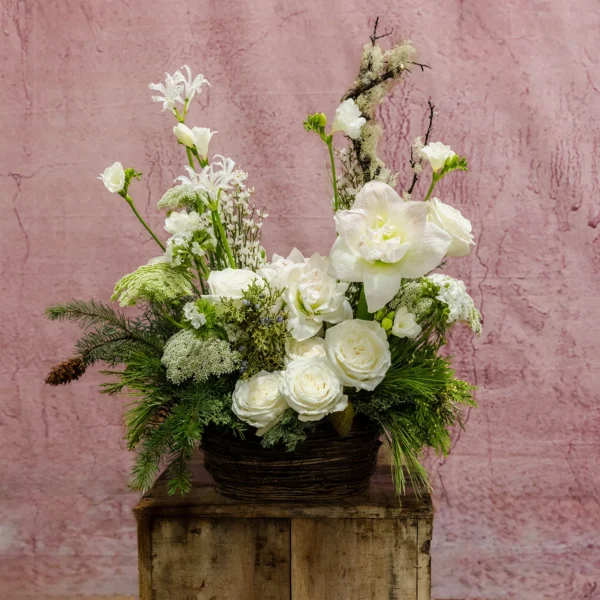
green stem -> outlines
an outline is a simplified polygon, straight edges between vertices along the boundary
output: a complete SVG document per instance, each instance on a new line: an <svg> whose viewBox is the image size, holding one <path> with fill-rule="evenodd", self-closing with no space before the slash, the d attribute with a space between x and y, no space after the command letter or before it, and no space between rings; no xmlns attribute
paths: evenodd
<svg viewBox="0 0 600 600"><path fill-rule="evenodd" d="M356 318L369 321L373 320L374 315L368 311L367 303L363 284L361 287L360 295L356 313Z"/></svg>
<svg viewBox="0 0 600 600"><path fill-rule="evenodd" d="M189 164L193 171L194 169L195 171L195 165L193 159L193 155L191 149L187 146L186 145L186 150Z"/></svg>
<svg viewBox="0 0 600 600"><path fill-rule="evenodd" d="M213 209L211 213L213 219L213 223L217 230L220 238L221 243L225 252L227 256L230 267L234 269L237 268L228 240L219 215L218 213L218 209Z"/></svg>
<svg viewBox="0 0 600 600"><path fill-rule="evenodd" d="M339 199L337 185L337 179L333 148L332 141L332 136L329 136L326 141L329 151L332 173L332 181L334 193L334 211L337 212L339 205Z"/></svg>
<svg viewBox="0 0 600 600"><path fill-rule="evenodd" d="M424 201L428 201L438 180L438 179L435 173L433 173L432 178L432 182L427 193L425 198Z"/></svg>
<svg viewBox="0 0 600 600"><path fill-rule="evenodd" d="M170 322L173 325L181 329L182 329L186 328L182 324L175 320L167 311L163 310L162 309L162 313L166 320Z"/></svg>
<svg viewBox="0 0 600 600"><path fill-rule="evenodd" d="M132 198L127 194L125 197L125 199L130 206L136 216L141 223L156 242L160 246L164 253L165 247L146 223L137 210L134 205Z"/></svg>

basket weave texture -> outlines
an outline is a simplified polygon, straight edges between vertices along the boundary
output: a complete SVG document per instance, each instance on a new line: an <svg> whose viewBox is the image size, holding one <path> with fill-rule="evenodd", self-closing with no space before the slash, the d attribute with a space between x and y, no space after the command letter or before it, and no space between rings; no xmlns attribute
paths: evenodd
<svg viewBox="0 0 600 600"><path fill-rule="evenodd" d="M202 444L206 470L211 474L216 490L224 496L247 501L285 501L336 500L361 493L368 488L370 479L376 468L378 450L380 446L378 426L368 421L356 420L348 436L342 438L329 426L323 426L308 434L307 439L297 445L295 451L287 452L285 448L263 449L258 438L239 439L216 430L210 430L205 433Z"/></svg>

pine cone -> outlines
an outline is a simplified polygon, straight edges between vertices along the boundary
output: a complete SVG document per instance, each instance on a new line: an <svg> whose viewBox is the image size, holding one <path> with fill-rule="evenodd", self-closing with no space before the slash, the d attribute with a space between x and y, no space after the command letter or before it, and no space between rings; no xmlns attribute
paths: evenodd
<svg viewBox="0 0 600 600"><path fill-rule="evenodd" d="M54 366L44 381L48 384L55 386L68 383L72 381L76 380L84 374L86 370L86 366L83 360L78 357L73 357Z"/></svg>
<svg viewBox="0 0 600 600"><path fill-rule="evenodd" d="M342 437L346 437L350 432L355 414L354 408L350 402L344 411L336 412L329 414L328 417L337 433Z"/></svg>

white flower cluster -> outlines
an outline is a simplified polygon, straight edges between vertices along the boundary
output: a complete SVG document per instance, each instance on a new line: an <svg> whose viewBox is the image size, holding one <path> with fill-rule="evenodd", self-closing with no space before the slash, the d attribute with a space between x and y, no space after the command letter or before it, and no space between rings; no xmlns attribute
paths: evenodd
<svg viewBox="0 0 600 600"><path fill-rule="evenodd" d="M435 284L439 289L436 299L445 304L449 310L449 314L446 323L451 324L457 321L471 322L475 308L473 300L467 291L464 282L443 274L432 274L426 278Z"/></svg>
<svg viewBox="0 0 600 600"><path fill-rule="evenodd" d="M297 412L299 421L319 421L328 414L345 410L348 405L348 397L344 392L345 387L372 391L382 381L392 361L387 335L378 322L350 319L328 329L324 339L315 337L299 341L289 339L286 349L287 357L285 371L271 373L261 372L247 380L239 379L233 394L232 410L242 420L259 429L256 434L261 435L274 425L288 407Z"/></svg>
<svg viewBox="0 0 600 600"><path fill-rule="evenodd" d="M164 228L167 232L172 234L167 243L165 255L167 261L174 267L181 266L191 257L202 258L206 253L206 249L214 247L216 242L210 221L206 213L201 215L194 211L188 213L185 209L179 212L174 211L166 218Z"/></svg>
<svg viewBox="0 0 600 600"><path fill-rule="evenodd" d="M163 103L163 110L175 110L177 103L182 104L185 108L192 101L196 94L200 93L203 86L211 84L201 73L192 78L191 70L188 65L184 65L172 75L165 73L165 79L164 83L150 83L149 88L160 93L160 95L152 96L152 101Z"/></svg>

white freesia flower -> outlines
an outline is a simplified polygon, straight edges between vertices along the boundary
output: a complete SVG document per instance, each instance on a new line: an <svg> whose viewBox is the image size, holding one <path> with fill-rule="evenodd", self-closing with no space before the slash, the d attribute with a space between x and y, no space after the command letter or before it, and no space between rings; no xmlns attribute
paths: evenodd
<svg viewBox="0 0 600 600"><path fill-rule="evenodd" d="M161 95L152 96L152 100L155 102L163 102L163 111L168 109L172 110L176 107L176 103L178 102L183 104L184 100L181 94L184 89L181 73L178 70L173 76L168 73L165 73L165 83L150 83L149 88L161 93Z"/></svg>
<svg viewBox="0 0 600 600"><path fill-rule="evenodd" d="M348 283L340 283L334 278L327 274L329 260L315 253L307 262L291 267L287 275L287 286L283 293L283 298L286 302L289 313L288 326L292 337L299 341L312 337L318 333L322 326L322 322L335 323L352 318L352 309L345 295Z"/></svg>
<svg viewBox="0 0 600 600"><path fill-rule="evenodd" d="M345 410L348 404L348 398L343 392L343 387L327 358L300 358L290 362L282 375L282 381L281 390L291 408L297 412L300 421L316 421L320 420L329 413Z"/></svg>
<svg viewBox="0 0 600 600"><path fill-rule="evenodd" d="M374 312L382 308L397 293L402 278L419 278L439 265L451 243L451 236L432 222L427 221L427 206L424 202L410 201L404 202L390 186L380 181L371 181L365 185L357 195L351 210L339 210L335 216L336 228L339 235L330 252L330 274L340 280L363 283L369 312Z"/></svg>
<svg viewBox="0 0 600 600"><path fill-rule="evenodd" d="M239 269L227 268L220 271L211 271L207 281L211 294L202 296L203 298L214 301L219 301L221 297L237 300L243 299L243 291L247 289L254 281L261 280L260 276L252 271L244 269Z"/></svg>
<svg viewBox="0 0 600 600"><path fill-rule="evenodd" d="M174 77L175 77L184 85L185 98L188 102L188 104L191 103L196 93L201 93L201 88L205 85L211 85L201 73L192 78L190 66L184 64L182 68L175 73ZM185 75L180 71L185 70Z"/></svg>
<svg viewBox="0 0 600 600"><path fill-rule="evenodd" d="M392 334L400 338L416 338L421 332L422 328L417 322L414 314L409 312L406 307L403 306L398 309L395 314L393 324L391 330Z"/></svg>
<svg viewBox="0 0 600 600"><path fill-rule="evenodd" d="M182 123L178 123L177 125L173 127L173 131L179 142L190 148L193 148L195 144L195 138L193 133L191 129Z"/></svg>
<svg viewBox="0 0 600 600"><path fill-rule="evenodd" d="M199 155L202 159L207 160L208 156L209 143L213 135L218 132L214 131L213 133L209 128L199 127L193 127L192 131L195 145Z"/></svg>
<svg viewBox="0 0 600 600"><path fill-rule="evenodd" d="M119 162L114 162L111 166L107 167L104 171L98 178L102 180L106 188L112 193L116 193L123 190L125 183L125 173L122 164Z"/></svg>
<svg viewBox="0 0 600 600"><path fill-rule="evenodd" d="M449 205L445 204L435 196L426 203L428 206L428 216L431 221L450 235L452 239L450 246L446 253L447 256L460 257L468 255L472 245L474 245L471 222L463 216L459 210Z"/></svg>
<svg viewBox="0 0 600 600"><path fill-rule="evenodd" d="M358 139L362 126L366 123L366 119L362 116L360 110L353 99L347 99L340 104L336 110L334 120L332 125L331 134L341 131L353 139Z"/></svg>
<svg viewBox="0 0 600 600"><path fill-rule="evenodd" d="M299 341L292 338L287 338L285 346L286 355L284 361L287 366L290 362L299 358L307 358L326 357L326 355L323 338L314 337Z"/></svg>
<svg viewBox="0 0 600 600"><path fill-rule="evenodd" d="M282 289L286 287L287 283L287 277L290 270L294 265L305 263L307 260L298 249L294 248L286 258L277 254L274 254L270 263L266 263L258 269L257 273L267 281L273 287L277 289Z"/></svg>
<svg viewBox="0 0 600 600"><path fill-rule="evenodd" d="M188 302L183 306L184 312L184 316L186 320L188 320L195 329L199 329L206 324L206 317L204 313L199 312L195 302Z"/></svg>
<svg viewBox="0 0 600 600"><path fill-rule="evenodd" d="M448 306L449 311L449 315L447 319L447 325L457 321L470 321L471 312L474 308L473 300L467 291L464 282L440 273L436 273L428 276L427 278L440 288L436 299Z"/></svg>
<svg viewBox="0 0 600 600"><path fill-rule="evenodd" d="M391 356L386 332L378 322L355 319L346 321L328 329L325 336L325 350L334 370L345 386L372 391L382 381L391 363Z"/></svg>
<svg viewBox="0 0 600 600"><path fill-rule="evenodd" d="M429 162L434 172L436 172L445 165L446 161L456 155L455 153L450 147L440 142L435 142L423 147L420 151L421 155L425 157Z"/></svg>
<svg viewBox="0 0 600 600"><path fill-rule="evenodd" d="M241 379L237 381L232 397L232 410L240 419L254 427L258 428L257 435L262 435L271 427L288 407L287 403L280 390L282 377L280 372L272 372L262 371L247 380Z"/></svg>

